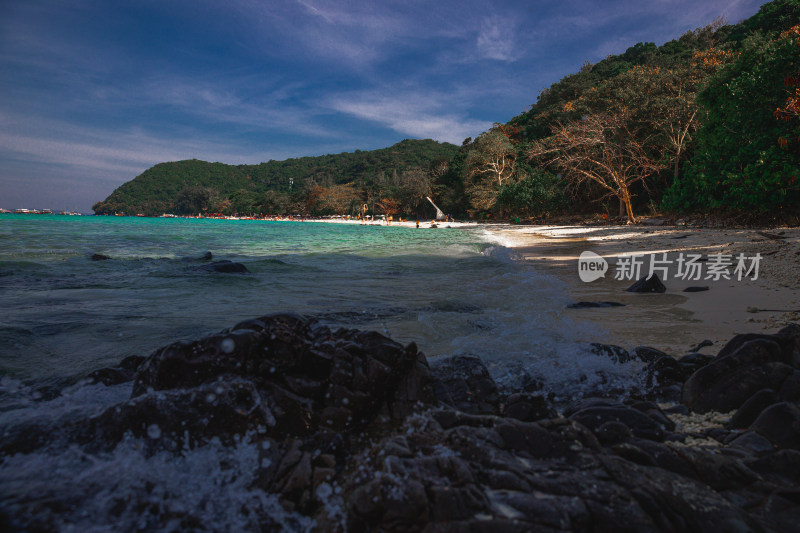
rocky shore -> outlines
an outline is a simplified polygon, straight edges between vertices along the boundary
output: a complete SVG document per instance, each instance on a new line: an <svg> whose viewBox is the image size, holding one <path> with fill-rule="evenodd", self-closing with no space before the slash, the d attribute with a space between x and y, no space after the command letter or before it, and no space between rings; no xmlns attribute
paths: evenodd
<svg viewBox="0 0 800 533"><path fill-rule="evenodd" d="M493 380L478 357L459 356L431 361L412 343L405 347L378 333L325 327L299 315L265 315L199 340L168 345L145 358L134 357L91 374L88 379L110 386L132 381L131 397L97 415L67 418L58 428L25 423L4 430L0 444L2 459L47 448L79 447L87 457L108 452L126 438L137 437L149 454L166 453L178 456L213 441L229 446L246 439L258 445L259 457L251 485L276 497L295 522L269 514L251 517L255 530L519 532L528 531L800 531L800 326L790 325L773 334L738 334L715 356L696 354L678 358L644 347L629 351L615 346L594 345L595 351L617 361L640 360L648 387L623 394L600 389L571 404L553 404L531 379L523 390L503 390ZM58 517L84 505L77 495L58 493L33 501L20 499L3 502L0 524L7 530L53 530ZM139 510L144 529L205 530L191 507L164 513L152 502L153 487L142 489L141 500L126 504Z"/></svg>

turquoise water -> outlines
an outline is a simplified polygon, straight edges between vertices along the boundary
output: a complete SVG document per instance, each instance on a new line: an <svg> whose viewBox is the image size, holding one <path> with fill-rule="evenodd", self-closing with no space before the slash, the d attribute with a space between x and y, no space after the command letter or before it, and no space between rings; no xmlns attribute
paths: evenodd
<svg viewBox="0 0 800 533"><path fill-rule="evenodd" d="M2 215L0 219L0 307L5 311L0 327L0 373L16 380L77 379L98 368L113 365L128 355L147 355L165 344L210 334L245 319L274 312L294 312L313 317L328 325L377 330L402 343L416 342L429 357L469 352L484 358L497 379L516 375L520 366L531 367L542 373L564 373L564 358L573 352L575 338L592 330L591 325L572 323L563 308L570 301L564 284L540 274L493 241L492 234L478 227L428 229L328 223L115 217ZM217 260L226 259L243 263L250 274L223 274L198 270L207 251ZM91 261L94 253L107 255L111 260Z"/></svg>
<svg viewBox="0 0 800 533"><path fill-rule="evenodd" d="M0 371L16 378L76 377L102 366L113 365L127 355L145 355L170 342L198 337L265 313L291 311L315 317L327 324L378 330L401 342L416 341L429 356L480 349L495 334L512 334L513 316L550 314L567 300L554 280L538 276L509 260L508 253L492 245L483 231L448 228L428 229L300 222L4 215L0 220L0 302L7 315L0 328ZM250 274L209 273L196 268L208 262L198 258L209 250L215 258L242 262ZM95 252L111 257L108 261L89 260Z"/></svg>
<svg viewBox="0 0 800 533"><path fill-rule="evenodd" d="M571 320L565 308L570 299L562 282L541 274L494 241L492 234L481 229L429 229L291 222L0 215L0 436L34 426L57 432L74 418L96 415L131 397L131 383L108 386L79 379L98 368L112 366L128 355L146 355L166 344L219 331L245 319L273 312L299 312L329 325L378 330L400 342L415 342L431 358L467 353L480 356L501 385L511 386L525 373L542 382L546 391L567 399L598 386L624 387L632 371L590 353L579 340L601 340L592 325ZM133 531L142 526L138 503L157 497L159 510L180 516L188 510L210 531L252 531L252 517L266 514L283 523L286 531L308 530L308 519L285 512L274 495L264 493L253 480L260 451L246 436L234 446L224 446L217 440L180 453L147 454L147 444L130 435L108 453L56 441L45 448L0 458L0 499L18 516L36 516L42 500L81 502L64 508L55 519L62 531ZM208 262L199 258L208 250L217 258L241 262L251 271L246 274L223 274L197 270ZM91 261L95 252L111 257L105 261Z"/></svg>

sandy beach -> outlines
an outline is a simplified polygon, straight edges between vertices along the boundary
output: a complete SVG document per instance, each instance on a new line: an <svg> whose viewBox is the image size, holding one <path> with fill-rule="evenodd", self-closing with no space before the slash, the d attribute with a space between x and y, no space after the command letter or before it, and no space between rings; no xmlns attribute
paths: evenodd
<svg viewBox="0 0 800 533"><path fill-rule="evenodd" d="M701 348L700 352L714 354L737 333L771 332L791 322L800 322L800 228L748 229L647 225L565 225L520 226L508 224L483 224L459 221L435 223L437 228L481 229L492 233L499 244L514 249L522 260L532 263L536 268L565 282L574 302L617 302L625 306L564 310L577 319L597 324L608 332L606 341L629 349L641 345L652 346L679 357L706 339L714 344ZM660 294L638 294L625 291L636 280L616 274L621 259L628 262L633 255L642 255L641 275L649 274L649 259L654 255L666 270L658 273L667 290ZM579 256L585 251L592 251L610 264L604 277L588 283L581 280L578 271ZM698 275L680 277L678 257L689 258L690 254L700 256L701 269ZM709 275L707 267L717 253L732 264L725 271L728 277ZM740 253L744 258L746 267L750 268L757 253L758 272L754 270L738 279L735 270ZM320 222L360 224L356 219L316 219ZM416 221L393 221L392 226L415 227ZM708 291L684 292L687 287L708 287ZM420 229L433 228L433 221L420 221ZM596 341L595 332L587 332L585 341ZM370 224L386 226L385 222L375 221Z"/></svg>
<svg viewBox="0 0 800 533"><path fill-rule="evenodd" d="M714 354L736 333L774 331L787 323L800 321L800 228L782 228L766 230L674 227L638 225L629 226L493 226L490 230L498 235L504 244L515 249L524 260L566 282L575 302L620 302L624 307L572 309L566 310L577 318L590 320L608 330L610 342L629 348L649 344L679 357L702 341L709 340L714 343L701 351ZM638 294L624 291L635 281L615 278L620 260L630 265L630 256L643 253L642 275L648 274L650 253L659 261L665 259L666 276L660 275L667 290L661 294ZM581 280L578 271L578 258L583 251L592 251L605 259L610 265L604 277L588 283ZM703 266L699 279L681 279L678 260L681 255L686 258L691 254L700 254ZM732 263L726 270L730 279L709 277L708 264L717 261L716 253ZM756 254L760 254L757 277L754 271L738 280L735 270L739 254L743 254L746 266L751 267ZM686 287L707 286L710 290L699 292L683 292Z"/></svg>

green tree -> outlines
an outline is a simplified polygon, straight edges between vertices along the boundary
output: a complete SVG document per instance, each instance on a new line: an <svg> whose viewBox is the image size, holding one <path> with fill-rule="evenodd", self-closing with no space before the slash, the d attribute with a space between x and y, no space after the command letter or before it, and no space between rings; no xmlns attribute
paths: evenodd
<svg viewBox="0 0 800 533"><path fill-rule="evenodd" d="M215 190L207 187L197 186L191 186L185 188L179 192L175 199L175 211L179 214L184 214L188 215L208 212L214 204L217 198L218 194Z"/></svg>
<svg viewBox="0 0 800 533"><path fill-rule="evenodd" d="M697 136L696 152L681 178L673 184L664 200L664 208L672 210L730 210L750 216L777 215L784 209L797 210L800 205L798 190L800 179L800 162L796 153L780 145L780 138L788 139L794 134L790 123L777 120L774 113L786 100L785 78L798 70L797 38L789 36L774 39L757 33L745 39L740 57L712 78L698 97L707 112L707 117Z"/></svg>
<svg viewBox="0 0 800 533"><path fill-rule="evenodd" d="M568 204L562 181L556 176L548 172L538 170L534 170L518 181L505 184L499 191L497 197L497 204L502 212L509 214L515 214L526 217L536 217L563 209Z"/></svg>
<svg viewBox="0 0 800 533"><path fill-rule="evenodd" d="M519 179L515 172L516 166L516 151L509 137L496 128L482 134L472 142L465 161L466 179L466 191L472 205L479 210L487 210L492 208L496 201L498 191L507 183Z"/></svg>

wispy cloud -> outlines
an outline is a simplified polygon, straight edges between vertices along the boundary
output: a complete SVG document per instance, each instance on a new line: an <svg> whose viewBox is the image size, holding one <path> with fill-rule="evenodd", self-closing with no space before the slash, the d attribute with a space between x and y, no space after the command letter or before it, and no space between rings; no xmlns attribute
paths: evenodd
<svg viewBox="0 0 800 533"><path fill-rule="evenodd" d="M514 36L514 25L512 21L498 16L491 16L482 21L480 30L477 39L477 47L481 55L486 58L503 61L513 61L519 52L516 47Z"/></svg>
<svg viewBox="0 0 800 533"><path fill-rule="evenodd" d="M404 94L387 95L380 92L365 92L339 96L330 100L327 104L336 111L376 123L405 135L420 138L430 138L460 144L465 137L474 136L491 127L491 122L469 118L465 112L453 111L453 106L447 104L447 97L441 95L423 94L413 91Z"/></svg>

